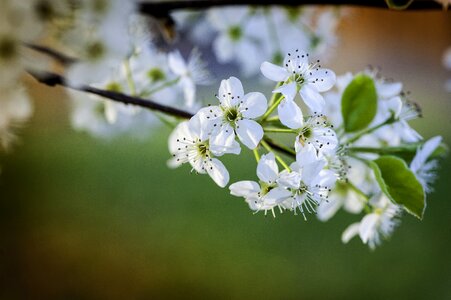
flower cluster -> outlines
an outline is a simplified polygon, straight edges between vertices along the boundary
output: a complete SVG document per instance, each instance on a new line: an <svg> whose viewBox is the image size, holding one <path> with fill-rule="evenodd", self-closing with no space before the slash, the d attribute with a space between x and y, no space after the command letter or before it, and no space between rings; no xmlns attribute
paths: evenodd
<svg viewBox="0 0 451 300"><path fill-rule="evenodd" d="M431 191L431 184L435 177L436 159L443 151L440 136L424 142L421 136L409 126L408 121L422 115L419 106L410 100L409 93L405 92L401 83L383 79L376 70L367 70L354 75L349 73L336 77L334 71L320 67L319 61L310 64L310 54L299 49L287 53L281 66L266 62L261 63L261 72L267 78L277 83L269 103L263 94L258 92L245 93L240 80L234 77L222 81L217 96L220 105L201 108L191 119L178 125L169 139L169 149L173 156L169 163L173 168L188 162L197 173L207 174L221 187L225 187L229 180L229 173L218 157L227 154L239 155L241 151L240 143L253 150L257 161L257 181L247 180L232 183L229 188L232 195L244 198L251 210L276 216L276 212L286 210L302 214L305 220L308 213L315 213L320 220L327 221L341 208L353 214L363 214L362 221L351 225L343 233L342 239L345 243L358 234L362 241L373 249L384 239L388 238L399 223L401 214L404 210L420 218L424 213L426 193ZM278 133L292 134L293 138L291 145L277 143L269 135ZM281 150L286 156L282 157L277 152ZM288 164L287 156L294 160Z"/></svg>
<svg viewBox="0 0 451 300"><path fill-rule="evenodd" d="M344 12L336 9L320 9L311 7L305 8L283 8L274 6L266 9L243 7L235 7L215 8L207 10L205 14L184 11L173 13L173 17L196 43L204 44L209 41L213 40L213 51L219 63L237 63L244 77L258 74L261 61L266 60L279 64L282 62L285 53L296 47L300 47L307 50L317 57L326 58L331 52L325 50L330 50L336 43L335 30Z"/></svg>

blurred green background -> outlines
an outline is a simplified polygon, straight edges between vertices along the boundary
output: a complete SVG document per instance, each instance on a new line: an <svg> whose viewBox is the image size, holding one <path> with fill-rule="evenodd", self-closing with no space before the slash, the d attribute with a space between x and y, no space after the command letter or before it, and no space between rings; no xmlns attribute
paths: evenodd
<svg viewBox="0 0 451 300"><path fill-rule="evenodd" d="M449 176L451 161L449 157L441 163L440 177L434 193L428 197L428 207L424 220L420 222L407 214L392 238L373 253L357 239L344 246L340 240L341 232L359 217L341 212L328 223L286 214L274 218L261 214L253 215L242 199L230 196L227 189L221 190L207 177L190 174L188 165L173 171L166 168L168 130L164 129L144 142L125 137L106 142L72 130L68 118L68 102L63 90L40 86L28 80L35 102L36 114L21 132L22 143L11 154L1 154L0 197L0 299L126 299L193 298L332 299L451 299L451 188ZM451 43L451 14L442 12L402 13L365 9L352 9L339 30L340 43L329 65L340 74L348 70L359 71L370 63L382 67L383 75L402 81L424 111L424 119L415 122L415 126L426 138L439 134L451 145L451 95L443 90L444 81L451 76L441 65L442 53ZM231 174L231 182L255 177L255 163L251 152L245 151L241 158L227 157L225 162ZM214 94L217 87L213 84L207 95Z"/></svg>

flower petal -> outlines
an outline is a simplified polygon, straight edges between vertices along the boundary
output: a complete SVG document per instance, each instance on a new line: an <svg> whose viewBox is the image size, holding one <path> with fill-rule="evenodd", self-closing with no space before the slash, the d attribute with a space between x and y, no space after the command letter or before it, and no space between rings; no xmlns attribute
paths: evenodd
<svg viewBox="0 0 451 300"><path fill-rule="evenodd" d="M233 76L226 80L222 80L221 83L218 96L220 101L223 106L229 107L237 105L244 97L244 92L243 87L241 81L237 78Z"/></svg>
<svg viewBox="0 0 451 300"><path fill-rule="evenodd" d="M323 68L318 68L320 69L314 69L307 73L307 78L310 84L311 84L315 87L318 92L324 92L332 88L334 85L336 81L336 77L335 73L331 70Z"/></svg>
<svg viewBox="0 0 451 300"><path fill-rule="evenodd" d="M359 228L359 233L360 237L365 245L376 233L377 228L377 224L381 216L375 213L372 213L367 215L362 219L361 224Z"/></svg>
<svg viewBox="0 0 451 300"><path fill-rule="evenodd" d="M386 98L390 98L396 96L397 96L401 93L402 89L402 83L398 82L385 82L381 83L375 80L377 92L379 96L379 97Z"/></svg>
<svg viewBox="0 0 451 300"><path fill-rule="evenodd" d="M230 40L226 34L221 34L214 40L213 45L213 49L217 59L219 63L226 63L231 61L234 57L234 51L233 46Z"/></svg>
<svg viewBox="0 0 451 300"><path fill-rule="evenodd" d="M285 99L283 100L282 100L278 107L278 112L281 123L286 126L292 129L296 129L302 127L303 123L303 117L301 109L298 106L293 100L289 100Z"/></svg>
<svg viewBox="0 0 451 300"><path fill-rule="evenodd" d="M286 100L294 100L297 90L297 86L295 82L292 82L281 86L272 92L275 93L280 93L284 96Z"/></svg>
<svg viewBox="0 0 451 300"><path fill-rule="evenodd" d="M244 197L246 198L251 195L254 195L260 191L260 187L259 184L253 181L240 181L230 185L229 187L231 195L232 195L240 197Z"/></svg>
<svg viewBox="0 0 451 300"><path fill-rule="evenodd" d="M178 50L172 52L168 54L168 64L171 71L180 76L185 74L187 70L187 66L182 56Z"/></svg>
<svg viewBox="0 0 451 300"><path fill-rule="evenodd" d="M210 149L215 156L220 156L226 153L230 153L239 154L240 152L240 147L238 143L238 149L236 149L235 133L233 128L228 124L224 124L217 130L212 133L210 137Z"/></svg>
<svg viewBox="0 0 451 300"><path fill-rule="evenodd" d="M285 81L289 76L289 75L288 71L284 68L273 64L268 62L263 62L261 65L260 69L262 73L265 77L269 79L277 82L281 81Z"/></svg>
<svg viewBox="0 0 451 300"><path fill-rule="evenodd" d="M262 156L257 166L257 175L260 180L266 183L274 183L276 180L278 176L279 171L277 163L276 163L274 154L271 152L263 156L262 154Z"/></svg>
<svg viewBox="0 0 451 300"><path fill-rule="evenodd" d="M229 174L222 162L215 158L210 159L206 164L206 170L209 175L214 181L217 185L221 187L225 187L227 184L229 180Z"/></svg>
<svg viewBox="0 0 451 300"><path fill-rule="evenodd" d="M251 150L256 148L262 138L264 133L261 125L254 121L246 119L241 120L237 121L236 132L241 142L245 145Z"/></svg>
<svg viewBox="0 0 451 300"><path fill-rule="evenodd" d="M325 102L323 96L319 94L315 87L314 87L310 84L306 84L301 88L300 93L301 97L305 103L313 113L321 113L323 109L325 106Z"/></svg>
<svg viewBox="0 0 451 300"><path fill-rule="evenodd" d="M240 106L240 110L242 114L245 118L249 118L253 119L259 117L264 114L267 108L267 100L265 96L261 93L259 92L253 92L246 94L243 99L243 102Z"/></svg>
<svg viewBox="0 0 451 300"><path fill-rule="evenodd" d="M291 192L285 189L280 187L275 187L277 188L272 189L263 197L265 204L270 205L276 205L288 198L292 196Z"/></svg>
<svg viewBox="0 0 451 300"><path fill-rule="evenodd" d="M337 195L334 195L334 197L329 197L329 201L322 201L318 207L317 208L317 216L320 221L327 221L334 216L339 209L342 205L342 197Z"/></svg>
<svg viewBox="0 0 451 300"><path fill-rule="evenodd" d="M347 227L347 228L343 233L341 239L343 243L348 243L349 241L350 240L359 233L360 223L356 222L358 223L354 223Z"/></svg>

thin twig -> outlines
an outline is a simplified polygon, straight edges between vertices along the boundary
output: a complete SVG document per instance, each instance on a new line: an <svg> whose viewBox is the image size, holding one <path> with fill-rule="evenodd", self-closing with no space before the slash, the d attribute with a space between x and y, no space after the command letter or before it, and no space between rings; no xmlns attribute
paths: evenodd
<svg viewBox="0 0 451 300"><path fill-rule="evenodd" d="M29 43L24 43L25 46L31 49L36 51L47 55L51 57L59 62L64 65L68 65L73 63L77 61L74 57L70 57L58 51L48 47L40 45Z"/></svg>
<svg viewBox="0 0 451 300"><path fill-rule="evenodd" d="M55 86L60 85L68 88L93 94L121 103L138 106L153 110L159 111L176 117L188 119L194 115L191 113L171 107L160 104L153 101L152 100L129 96L122 93L104 90L86 85L76 86L71 85L66 81L64 77L58 74L49 72L38 72L29 70L28 73L41 83L51 86Z"/></svg>
<svg viewBox="0 0 451 300"><path fill-rule="evenodd" d="M240 6L244 5L263 6L281 5L284 6L319 5L341 5L356 6L387 9L389 8L384 0L370 0L366 1L358 0L212 0L208 1L204 0L193 0L187 1L183 0L169 1L161 0L159 1L144 1L139 3L139 9L141 13L158 17L167 17L171 11L182 9L205 9L213 7L228 6ZM443 9L441 4L437 2L429 0L416 0L405 10L439 10Z"/></svg>

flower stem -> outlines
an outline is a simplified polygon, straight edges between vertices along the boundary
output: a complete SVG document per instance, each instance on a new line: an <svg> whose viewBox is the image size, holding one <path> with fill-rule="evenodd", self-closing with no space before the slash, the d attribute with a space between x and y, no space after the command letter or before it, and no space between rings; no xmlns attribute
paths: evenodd
<svg viewBox="0 0 451 300"><path fill-rule="evenodd" d="M257 163L260 161L260 156L258 152L258 146L252 150L254 151L253 152Z"/></svg>
<svg viewBox="0 0 451 300"><path fill-rule="evenodd" d="M264 137L264 141L274 149L278 151L294 158L295 158L296 154L295 150L282 144L275 142L269 138L268 137Z"/></svg>
<svg viewBox="0 0 451 300"><path fill-rule="evenodd" d="M176 84L180 81L180 76L174 79L167 81L156 87L150 90L146 91L145 91L140 95L143 97L149 96L168 87L172 86Z"/></svg>
<svg viewBox="0 0 451 300"><path fill-rule="evenodd" d="M136 96L136 88L134 80L132 74L130 66L129 60L128 58L124 60L124 65L125 73L128 85L132 96Z"/></svg>
<svg viewBox="0 0 451 300"><path fill-rule="evenodd" d="M381 123L373 127L369 128L366 129L358 133L348 140L346 143L349 144L354 142L361 138L363 136L369 134L386 125L394 123L397 120L393 117L395 116L392 116L390 117Z"/></svg>
<svg viewBox="0 0 451 300"><path fill-rule="evenodd" d="M296 131L291 129L273 128L263 128L264 132L282 133L287 133L300 134Z"/></svg>
<svg viewBox="0 0 451 300"><path fill-rule="evenodd" d="M289 172L291 172L291 170L290 168L282 158L277 154L273 150L270 145L263 140L260 141L260 142L265 149L270 152L273 152L275 156L275 157L280 164Z"/></svg>
<svg viewBox="0 0 451 300"><path fill-rule="evenodd" d="M271 97L270 103L272 103L264 115L262 116L261 121L262 122L266 120L277 107L284 98L284 96L283 95L278 93L274 93L272 99ZM277 95L279 95L278 97L277 99ZM273 99L274 97L274 101Z"/></svg>

